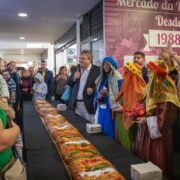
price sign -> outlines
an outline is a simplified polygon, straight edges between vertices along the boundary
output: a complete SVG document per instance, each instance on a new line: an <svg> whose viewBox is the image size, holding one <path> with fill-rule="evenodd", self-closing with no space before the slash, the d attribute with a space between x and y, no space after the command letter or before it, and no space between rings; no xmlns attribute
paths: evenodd
<svg viewBox="0 0 180 180"><path fill-rule="evenodd" d="M172 47L180 47L180 31L171 31L155 30L149 30L149 46L152 47L166 47L169 40L173 43Z"/></svg>

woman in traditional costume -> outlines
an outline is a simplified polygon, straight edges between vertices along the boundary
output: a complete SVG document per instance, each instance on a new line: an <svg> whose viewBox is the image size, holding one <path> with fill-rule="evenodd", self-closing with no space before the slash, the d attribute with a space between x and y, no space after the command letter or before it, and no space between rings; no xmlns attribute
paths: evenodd
<svg viewBox="0 0 180 180"><path fill-rule="evenodd" d="M105 57L102 62L101 70L100 75L97 79L95 83L96 85L96 90L94 98L94 101L95 109L97 108L95 116L97 120L98 121L94 123L98 123L101 124L102 132L103 132L110 137L110 138L115 139L115 120L112 119L112 115L111 106L112 105L114 100L118 93L122 83L122 75L117 71L118 65L116 60L111 57Z"/></svg>
<svg viewBox="0 0 180 180"><path fill-rule="evenodd" d="M168 74L172 79L175 83L177 87L177 85L179 77L178 71L175 66L174 62L170 55L164 52L163 52L159 54L158 60L161 60L165 62L169 69L169 73Z"/></svg>
<svg viewBox="0 0 180 180"><path fill-rule="evenodd" d="M168 74L172 79L174 81L177 88L177 94L180 101L180 80L179 76L178 69L175 67L174 62L171 56L168 54L164 52L163 52L159 54L159 58L157 59L164 61L168 67L169 69L169 74ZM173 140L173 149L179 152L180 152L180 115L178 111L178 117L177 121L173 124L172 128Z"/></svg>
<svg viewBox="0 0 180 180"><path fill-rule="evenodd" d="M171 127L177 118L177 112L180 105L177 95L175 84L173 80L168 76L168 67L163 61L159 60L154 62L150 62L146 65L149 70L149 82L146 87L143 96L143 104L145 105L146 113L145 117L137 118L137 122L139 127L139 131L136 139L135 150L135 154L144 161L146 162L150 161L162 169L163 175L169 179L171 179L172 169L172 154L173 156L172 147L172 134Z"/></svg>
<svg viewBox="0 0 180 180"><path fill-rule="evenodd" d="M125 112L127 110L131 110L133 105L136 103L140 102L143 94L144 89L146 86L146 84L141 75L142 74L141 67L141 66L135 63L129 63L131 62L127 63L126 64L124 68L124 77L122 86L119 93L114 101L115 103L119 102L123 108L115 109L116 115L116 141L117 141L123 145L124 147L130 151L133 151L137 132L137 125L134 121L130 120L126 117Z"/></svg>

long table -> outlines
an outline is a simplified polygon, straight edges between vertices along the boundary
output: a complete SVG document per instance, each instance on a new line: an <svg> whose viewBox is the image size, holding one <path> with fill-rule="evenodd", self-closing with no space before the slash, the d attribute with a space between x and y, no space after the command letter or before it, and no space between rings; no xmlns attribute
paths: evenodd
<svg viewBox="0 0 180 180"><path fill-rule="evenodd" d="M32 102L24 102L23 107L23 130L24 148L25 156L27 163L27 170L28 180L71 180L57 149L45 127L40 118ZM68 109L68 110L61 112L61 113L71 124L75 126L86 139L92 143L103 156L113 164L116 168L127 180L131 180L130 165L133 164L143 163L144 162L124 148L121 144L117 143L102 133L92 134L88 134L86 131L86 125L87 121L79 116L72 110ZM58 101L50 101L50 103L56 107L60 102Z"/></svg>

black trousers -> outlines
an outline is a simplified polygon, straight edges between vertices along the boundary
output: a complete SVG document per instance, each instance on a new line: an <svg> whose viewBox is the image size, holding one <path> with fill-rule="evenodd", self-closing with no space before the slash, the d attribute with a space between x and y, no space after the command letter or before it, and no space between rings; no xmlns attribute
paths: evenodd
<svg viewBox="0 0 180 180"><path fill-rule="evenodd" d="M56 94L55 95L55 100L57 100L61 101L61 99L60 99L62 95Z"/></svg>
<svg viewBox="0 0 180 180"><path fill-rule="evenodd" d="M68 102L61 100L61 97L62 95L55 94L55 100L59 100L60 101L68 106L69 102L68 100Z"/></svg>

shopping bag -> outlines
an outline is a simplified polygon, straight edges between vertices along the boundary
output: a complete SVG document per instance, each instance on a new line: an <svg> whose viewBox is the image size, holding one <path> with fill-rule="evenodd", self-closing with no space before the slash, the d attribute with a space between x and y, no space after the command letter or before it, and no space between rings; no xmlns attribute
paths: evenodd
<svg viewBox="0 0 180 180"><path fill-rule="evenodd" d="M69 101L71 95L71 91L72 91L70 86L68 86L65 91L61 97L61 100L65 101Z"/></svg>

